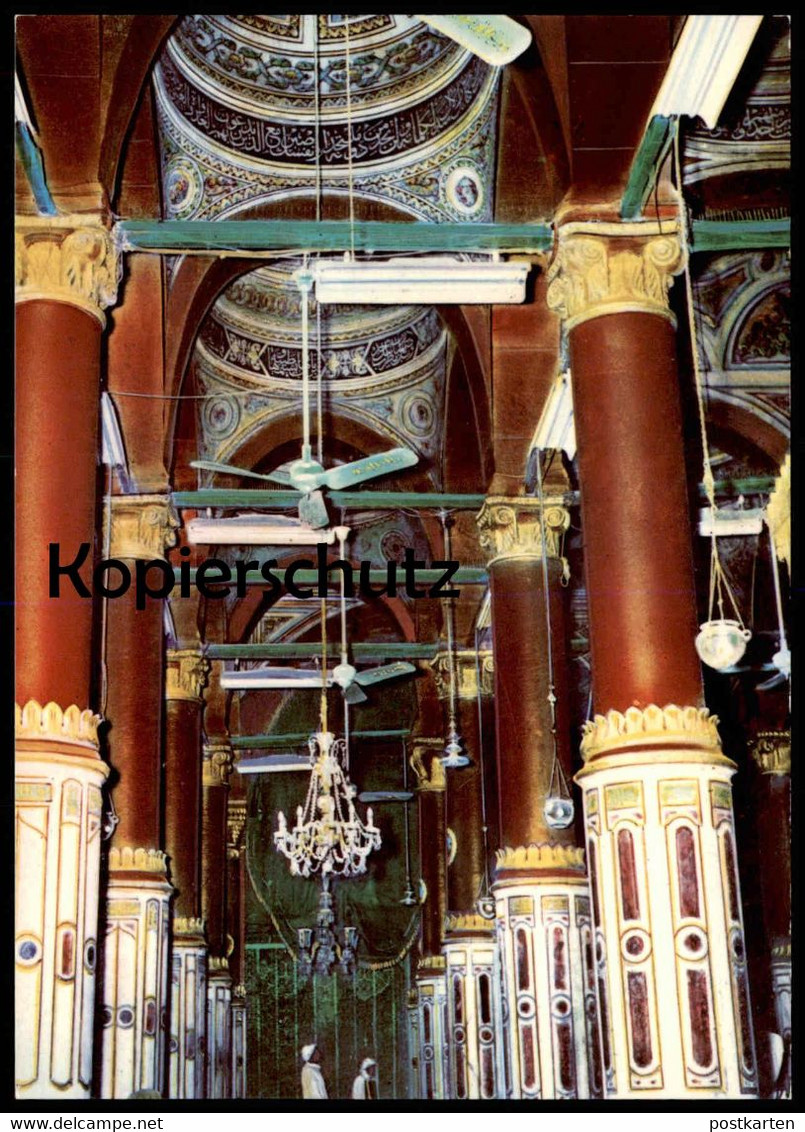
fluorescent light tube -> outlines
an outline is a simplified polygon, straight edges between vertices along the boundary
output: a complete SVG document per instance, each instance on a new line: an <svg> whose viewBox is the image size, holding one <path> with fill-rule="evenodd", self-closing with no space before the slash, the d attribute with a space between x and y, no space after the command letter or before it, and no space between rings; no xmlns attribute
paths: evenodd
<svg viewBox="0 0 805 1132"><path fill-rule="evenodd" d="M335 531L328 529L316 529L295 519L254 513L222 518L199 517L188 520L186 526L188 542L192 545L240 545L263 546L334 544L336 540Z"/></svg>
<svg viewBox="0 0 805 1132"><path fill-rule="evenodd" d="M322 685L321 673L316 670L304 670L273 667L237 670L231 669L223 672L220 679L220 686L225 689L236 690L315 688L320 689ZM327 673L327 687L332 686L332 672Z"/></svg>
<svg viewBox="0 0 805 1132"><path fill-rule="evenodd" d="M700 516L698 528L700 535L709 537L714 534L718 537L731 537L745 535L756 535L761 533L763 522L763 509L746 509L740 510L720 509L716 511L714 523L711 508L700 509Z"/></svg>
<svg viewBox="0 0 805 1132"><path fill-rule="evenodd" d="M310 756L287 754L279 754L241 760L236 763L236 769L241 775L267 773L275 773L310 770Z"/></svg>
<svg viewBox="0 0 805 1132"><path fill-rule="evenodd" d="M496 261L467 262L447 257L422 257L418 258L394 258L383 261L320 261L314 268L316 301L324 303L352 303L389 305L443 303L484 304L501 304L522 303L525 298L525 284L530 267L529 263Z"/></svg>

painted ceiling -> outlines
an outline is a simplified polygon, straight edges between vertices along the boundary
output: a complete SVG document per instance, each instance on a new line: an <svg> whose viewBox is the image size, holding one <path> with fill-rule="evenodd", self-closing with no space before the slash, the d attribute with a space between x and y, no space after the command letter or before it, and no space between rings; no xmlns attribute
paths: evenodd
<svg viewBox="0 0 805 1132"><path fill-rule="evenodd" d="M183 18L167 41L154 73L162 164L164 212L167 217L209 219L316 191L344 196L351 186L358 197L395 206L403 214L430 220L491 220L496 111L499 72L412 16L259 15L239 16L189 15Z"/></svg>
<svg viewBox="0 0 805 1132"><path fill-rule="evenodd" d="M322 412L357 421L392 445L406 444L419 454L424 467L437 479L441 462L448 335L437 312L432 307L398 306L318 305L309 297L312 419L315 431L317 377L321 376ZM280 418L297 417L301 434L302 337L300 296L293 279L296 261L261 267L235 281L218 298L201 327L195 348L193 363L198 394L207 394L198 411L199 444L205 459L226 460L268 424Z"/></svg>

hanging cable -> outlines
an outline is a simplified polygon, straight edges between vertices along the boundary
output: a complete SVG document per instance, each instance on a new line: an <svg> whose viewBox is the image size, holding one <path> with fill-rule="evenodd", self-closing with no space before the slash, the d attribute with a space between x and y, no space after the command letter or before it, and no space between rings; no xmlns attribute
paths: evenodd
<svg viewBox="0 0 805 1132"><path fill-rule="evenodd" d="M316 173L315 187L316 221L320 223L322 216L322 176L320 146L320 67L318 13L312 17L314 21L314 93L315 99L314 110L315 124L314 128ZM318 363L316 388L317 402L317 461L323 465L323 420L322 397L322 362L321 339L321 305L316 302L317 350ZM317 263L320 259L320 252L316 252Z"/></svg>
<svg viewBox="0 0 805 1132"><path fill-rule="evenodd" d="M542 468L542 450L537 449L536 479L540 513L540 524L541 558L546 620L546 648L548 667L548 682L549 688L547 697L550 713L552 748L552 759L551 774L544 806L544 814L549 825L556 828L565 828L572 822L574 810L570 788L559 758L556 721L556 696L555 692L551 606L547 553Z"/></svg>
<svg viewBox="0 0 805 1132"><path fill-rule="evenodd" d="M406 880L404 896L399 902L404 905L411 906L418 904L412 888L411 877L410 835L409 822L409 802L407 796L404 802L404 839ZM406 740L403 736L402 741L403 767L403 792L408 795L408 767L407 744Z"/></svg>
<svg viewBox="0 0 805 1132"><path fill-rule="evenodd" d="M346 77L347 121L348 188L351 256L354 261L355 255L355 226L353 188L353 157L352 134L351 94L349 15L345 20L345 43Z"/></svg>
<svg viewBox="0 0 805 1132"><path fill-rule="evenodd" d="M446 616L449 688L449 714L447 743L445 747L445 755L442 760L445 766L455 768L467 766L470 760L462 750L462 744L457 725L457 691L455 645L454 598L448 598ZM448 512L442 509L439 514L442 523L445 555L449 562L452 558L450 527L452 520Z"/></svg>

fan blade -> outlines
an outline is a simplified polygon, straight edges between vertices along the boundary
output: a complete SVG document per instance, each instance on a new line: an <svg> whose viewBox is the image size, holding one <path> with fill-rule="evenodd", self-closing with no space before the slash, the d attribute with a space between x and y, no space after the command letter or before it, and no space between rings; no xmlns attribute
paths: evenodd
<svg viewBox="0 0 805 1132"><path fill-rule="evenodd" d="M365 686L415 672L417 667L410 662L399 661L358 672L355 678L355 683Z"/></svg>
<svg viewBox="0 0 805 1132"><path fill-rule="evenodd" d="M347 703L353 705L366 701L368 697L365 694L356 683L353 683L344 690L344 696Z"/></svg>
<svg viewBox="0 0 805 1132"><path fill-rule="evenodd" d="M329 518L322 494L319 490L301 495L298 512L300 520L315 529L329 526Z"/></svg>
<svg viewBox="0 0 805 1132"><path fill-rule="evenodd" d="M415 465L419 458L414 452L406 448L395 448L387 452L365 458L330 469L324 475L323 480L327 487L337 490L380 476Z"/></svg>
<svg viewBox="0 0 805 1132"><path fill-rule="evenodd" d="M493 66L502 66L511 62L527 49L531 41L531 33L511 18L501 14L485 15L439 15L419 15L415 17L426 22L432 27Z"/></svg>
<svg viewBox="0 0 805 1132"><path fill-rule="evenodd" d="M779 686L785 682L788 678L784 672L777 672L773 677L756 686L756 691L767 691Z"/></svg>
<svg viewBox="0 0 805 1132"><path fill-rule="evenodd" d="M266 474L258 473L220 462L203 460L191 461L190 467L213 471L282 484L288 487L291 483L290 477L287 472L277 471Z"/></svg>

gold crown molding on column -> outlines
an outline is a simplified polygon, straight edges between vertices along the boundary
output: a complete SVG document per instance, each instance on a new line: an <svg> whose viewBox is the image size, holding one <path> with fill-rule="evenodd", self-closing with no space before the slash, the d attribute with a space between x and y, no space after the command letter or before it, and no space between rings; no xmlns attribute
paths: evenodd
<svg viewBox="0 0 805 1132"><path fill-rule="evenodd" d="M444 748L444 740L440 738L414 738L412 742L412 753L409 759L409 763L417 777L417 789L421 792L443 792L446 787L446 772L441 760Z"/></svg>
<svg viewBox="0 0 805 1132"><path fill-rule="evenodd" d="M771 954L772 960L786 960L790 961L792 957L792 943L790 939L785 942L775 945L771 949Z"/></svg>
<svg viewBox="0 0 805 1132"><path fill-rule="evenodd" d="M578 872L583 875L585 870L584 857L584 850L578 847L557 845L549 843L531 844L526 846L504 847L496 850L496 873L512 871L534 873Z"/></svg>
<svg viewBox="0 0 805 1132"><path fill-rule="evenodd" d="M214 740L203 743L202 780L202 785L208 787L228 786L229 777L233 769L233 749L230 740Z"/></svg>
<svg viewBox="0 0 805 1132"><path fill-rule="evenodd" d="M791 561L791 485L790 474L791 456L788 452L782 465L766 508L766 517L772 536L777 557L785 561L790 569Z"/></svg>
<svg viewBox="0 0 805 1132"><path fill-rule="evenodd" d="M223 956L210 956L208 960L208 977L216 976L220 980L231 980L231 975L229 971L229 962L227 957Z"/></svg>
<svg viewBox="0 0 805 1132"><path fill-rule="evenodd" d="M445 932L453 936L482 934L487 935L494 934L494 922L474 913L448 913L444 923Z"/></svg>
<svg viewBox="0 0 805 1132"><path fill-rule="evenodd" d="M478 693L478 676L480 672L482 696L492 696L494 688L494 666L492 650L484 650L478 654L479 665L476 669L476 654L474 650L457 650L454 654L458 700L476 700ZM438 652L429 663L435 679L439 700L448 700L450 692L450 652Z"/></svg>
<svg viewBox="0 0 805 1132"><path fill-rule="evenodd" d="M543 525L540 521L541 504L538 499L531 497L488 496L476 517L481 547L490 554L489 565L501 560L521 558L542 558ZM566 562L561 556L562 539L570 524L570 515L560 499L547 498L544 503L545 552L548 558L560 558L566 570Z"/></svg>
<svg viewBox="0 0 805 1132"><path fill-rule="evenodd" d="M31 699L22 707L15 703L15 738L20 739L55 740L88 748L97 752L99 744L98 735L98 727L103 721L102 717L87 709L82 710L73 704L64 710L52 700L42 707L38 701Z"/></svg>
<svg viewBox="0 0 805 1132"><path fill-rule="evenodd" d="M165 673L166 685L165 696L167 700L185 700L201 702L203 689L206 683L211 664L198 649L169 649L166 653L166 668Z"/></svg>
<svg viewBox="0 0 805 1132"><path fill-rule="evenodd" d="M163 876L167 876L167 861L165 853L159 849L123 846L118 848L112 846L109 851L108 864L110 872L139 872L157 874Z"/></svg>
<svg viewBox="0 0 805 1132"><path fill-rule="evenodd" d="M584 321L609 314L634 311L659 315L676 326L676 320L669 307L668 294L673 276L684 270L685 258L676 221L667 221L658 226L656 222L627 224L570 222L558 229L558 252L548 273L547 306L562 318L568 330Z"/></svg>
<svg viewBox="0 0 805 1132"><path fill-rule="evenodd" d="M247 992L245 984L240 983L233 986L232 991L233 1005L235 999L242 1000L242 1004L246 1002Z"/></svg>
<svg viewBox="0 0 805 1132"><path fill-rule="evenodd" d="M247 814L247 803L245 799L234 799L229 797L227 803L227 813L228 847L238 855L241 845L242 837L245 826Z"/></svg>
<svg viewBox="0 0 805 1132"><path fill-rule="evenodd" d="M772 731L760 731L749 746L751 756L759 768L765 774L786 776L791 774L791 734L789 730Z"/></svg>
<svg viewBox="0 0 805 1132"><path fill-rule="evenodd" d="M122 275L122 257L108 228L100 217L88 213L53 217L19 216L15 218L15 298L17 302L40 300L68 303L91 314L104 327L106 322L104 310L115 304Z"/></svg>
<svg viewBox="0 0 805 1132"><path fill-rule="evenodd" d="M172 931L175 943L184 946L199 945L206 946L205 931L205 922L202 918L177 916L173 918Z"/></svg>
<svg viewBox="0 0 805 1132"><path fill-rule="evenodd" d="M645 708L630 707L623 713L612 709L604 715L598 715L584 724L580 751L586 764L613 751L621 751L649 746L694 748L705 753L706 761L722 759L725 764L734 765L722 755L717 725L719 717L711 716L707 708L681 707L671 704L661 708L652 703Z"/></svg>
<svg viewBox="0 0 805 1132"><path fill-rule="evenodd" d="M444 972L446 968L446 958L442 955L433 955L419 958L417 962L417 978L427 977L429 974L440 973Z"/></svg>
<svg viewBox="0 0 805 1132"><path fill-rule="evenodd" d="M151 561L164 558L166 549L175 545L177 540L175 533L181 525L178 514L168 495L152 494L113 496L111 500L111 523L110 556L114 558ZM108 533L107 511L104 515L104 538Z"/></svg>

